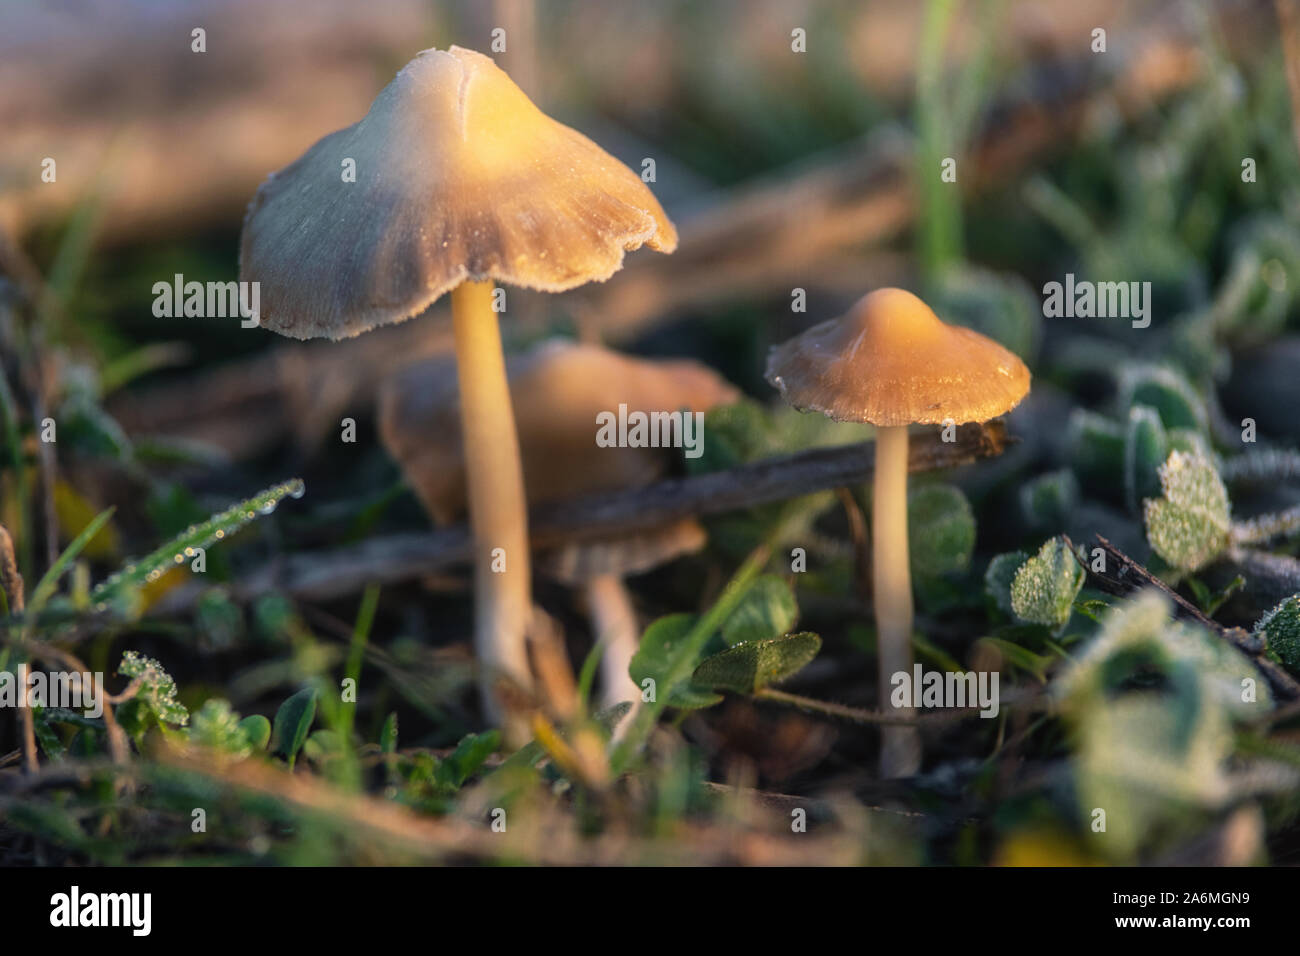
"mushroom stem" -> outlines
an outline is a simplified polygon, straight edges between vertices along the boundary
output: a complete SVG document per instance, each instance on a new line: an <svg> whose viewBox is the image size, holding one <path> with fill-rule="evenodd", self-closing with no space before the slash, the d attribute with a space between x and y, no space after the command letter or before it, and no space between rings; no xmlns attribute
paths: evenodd
<svg viewBox="0 0 1300 956"><path fill-rule="evenodd" d="M636 614L623 581L619 574L598 574L585 584L585 595L597 642L603 646L600 666L602 703L607 707L626 700L639 701L640 689L631 678L629 672L630 662L640 646Z"/></svg>
<svg viewBox="0 0 1300 956"><path fill-rule="evenodd" d="M493 283L465 281L452 292L452 308L470 516L475 539L475 646L485 711L494 723L506 718L497 681L508 680L526 691L532 687L525 636L532 611L527 515L518 438L506 373L497 315L492 308Z"/></svg>
<svg viewBox="0 0 1300 956"><path fill-rule="evenodd" d="M908 426L877 427L876 434L876 461L872 507L873 556L872 565L873 596L877 629L879 705L883 711L891 697L893 674L903 672L911 680L913 661L911 642L913 614L907 518ZM921 755L920 736L915 726L883 727L880 772L885 779L909 776L919 770ZM911 716L911 707L898 709L900 716Z"/></svg>

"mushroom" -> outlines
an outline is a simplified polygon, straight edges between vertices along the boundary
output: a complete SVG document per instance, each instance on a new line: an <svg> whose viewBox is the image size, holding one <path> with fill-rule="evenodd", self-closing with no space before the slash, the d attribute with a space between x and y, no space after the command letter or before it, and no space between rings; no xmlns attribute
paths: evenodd
<svg viewBox="0 0 1300 956"><path fill-rule="evenodd" d="M581 589L592 623L596 641L603 649L600 661L601 702L606 708L625 700L639 701L641 689L630 676L630 664L639 647L641 632L634 607L624 582L626 576L650 571L683 555L699 551L706 542L706 531L694 518L686 518L644 532L620 537L573 542L542 556L538 562L545 574L569 586Z"/></svg>
<svg viewBox="0 0 1300 956"><path fill-rule="evenodd" d="M765 375L787 403L802 411L818 411L837 421L865 422L877 426L872 511L873 549L872 567L873 595L878 636L878 682L881 705L890 697L891 677L899 671L911 676L913 609L908 549L907 511L908 425L985 422L1014 408L1030 389L1030 371L1016 355L992 340L969 329L945 324L918 297L902 289L884 288L864 296L842 317L819 324L771 350ZM883 729L880 768L885 777L909 776L920 768L920 739L915 726L903 725Z"/></svg>
<svg viewBox="0 0 1300 956"><path fill-rule="evenodd" d="M739 399L739 392L708 368L690 360L639 360L598 346L552 340L508 362L510 392L518 427L524 476L530 504L649 484L667 472L673 455L661 447L602 447L596 443L598 416L621 404L634 411L702 411ZM705 532L692 518L632 534L569 543L540 557L539 568L560 582L582 589L599 643L604 646L601 667L602 698L607 704L640 696L627 667L638 646L640 631L623 580L703 547ZM413 363L391 377L381 389L379 412L381 438L429 514L439 525L455 521L465 509L467 472L460 439L455 366L445 357Z"/></svg>
<svg viewBox="0 0 1300 956"><path fill-rule="evenodd" d="M260 283L261 324L288 337L341 339L416 315L450 291L476 568L475 643L489 717L503 717L494 692L498 678L529 688L525 633L532 609L525 497L494 298L493 281L552 293L607 279L622 266L625 251L645 245L669 253L676 247L676 231L639 177L584 136L544 115L490 58L455 46L421 52L379 93L366 116L354 125L326 136L295 162L268 177L249 206L241 239L240 280Z"/></svg>

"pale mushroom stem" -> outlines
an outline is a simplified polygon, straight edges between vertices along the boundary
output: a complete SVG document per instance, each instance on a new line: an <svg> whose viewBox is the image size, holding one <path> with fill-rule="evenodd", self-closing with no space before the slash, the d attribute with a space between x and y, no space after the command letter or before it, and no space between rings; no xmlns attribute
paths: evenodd
<svg viewBox="0 0 1300 956"><path fill-rule="evenodd" d="M603 646L600 668L601 682L601 702L607 707L623 701L639 701L640 689L629 674L630 662L638 649L640 636L635 612L621 576L612 573L594 576L585 584L585 594L597 641Z"/></svg>
<svg viewBox="0 0 1300 956"><path fill-rule="evenodd" d="M452 291L452 308L470 517L475 540L475 647L485 708L491 721L500 722L508 717L502 705L497 682L504 679L527 691L532 687L526 639L532 609L527 517L519 443L507 379L497 314L492 307L493 283L466 281Z"/></svg>
<svg viewBox="0 0 1300 956"><path fill-rule="evenodd" d="M881 709L887 708L893 688L892 676L901 671L911 680L913 661L911 642L913 612L907 519L908 426L877 427L872 517L873 553L872 567L873 595L878 637L878 681ZM880 771L884 778L909 777L919 769L921 757L920 737L916 727L892 726L883 728ZM911 715L910 707L902 712Z"/></svg>

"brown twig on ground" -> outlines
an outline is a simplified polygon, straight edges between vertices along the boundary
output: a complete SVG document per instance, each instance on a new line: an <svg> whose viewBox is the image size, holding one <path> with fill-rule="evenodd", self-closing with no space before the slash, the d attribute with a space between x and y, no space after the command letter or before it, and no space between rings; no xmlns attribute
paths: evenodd
<svg viewBox="0 0 1300 956"><path fill-rule="evenodd" d="M107 735L107 743L113 764L124 766L129 762L130 746L125 733L115 719L113 706L128 701L138 693L142 683L138 677L119 695L107 695L103 703L103 719ZM70 653L42 641L25 640L15 642L15 646L37 659L49 661L71 673L84 674L89 671L82 661ZM30 772L36 771L34 728L32 724L31 709L24 707L21 711L24 717L24 733L32 733L31 745Z"/></svg>
<svg viewBox="0 0 1300 956"><path fill-rule="evenodd" d="M1124 595L1146 588L1155 588L1174 604L1180 615L1193 620L1207 628L1219 631L1226 630L1176 592L1137 561L1126 554L1103 535L1098 534L1094 536L1105 554L1104 570L1100 572L1094 571L1081 559L1069 538L1065 539L1072 553L1110 594Z"/></svg>
<svg viewBox="0 0 1300 956"><path fill-rule="evenodd" d="M816 449L750 463L725 471L663 481L656 484L539 506L529 517L531 545L539 549L573 541L627 534L693 516L705 516L734 511L868 481L875 467L870 442L856 445ZM354 591L371 583L390 584L470 562L472 541L468 528L461 523L426 534L406 534L372 538L350 547L329 551L291 555L273 562L235 583L233 590L236 598L244 601L275 590L305 599L329 599ZM954 467L1001 454L1011 442L1001 421L960 426L954 442L944 442L937 431L913 437L908 467L914 472ZM155 607L161 614L186 609L197 599L198 588L188 585L169 594Z"/></svg>
<svg viewBox="0 0 1300 956"><path fill-rule="evenodd" d="M1108 593L1125 596L1144 589L1155 589L1173 603L1176 615L1193 621L1222 638L1252 659L1278 695L1288 700L1300 698L1300 684L1286 670L1266 656L1260 641L1241 628L1223 626L1206 615L1144 567L1099 533L1095 538L1105 554L1104 571L1096 572L1079 555L1071 540L1066 538L1067 545L1088 574Z"/></svg>

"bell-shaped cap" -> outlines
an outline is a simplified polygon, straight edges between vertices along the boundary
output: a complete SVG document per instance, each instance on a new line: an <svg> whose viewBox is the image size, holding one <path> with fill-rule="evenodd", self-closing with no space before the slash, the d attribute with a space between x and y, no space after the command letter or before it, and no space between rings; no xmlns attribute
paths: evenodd
<svg viewBox="0 0 1300 956"><path fill-rule="evenodd" d="M667 525L616 537L571 542L540 555L535 564L541 573L565 585L579 586L601 575L612 574L621 577L647 572L685 555L697 552L707 543L707 532L694 517L687 517Z"/></svg>
<svg viewBox="0 0 1300 956"><path fill-rule="evenodd" d="M785 401L800 410L817 410L838 421L865 422L880 426L983 422L1009 411L1030 391L1030 372L1018 357L998 343L970 329L945 324L916 296L901 289L885 288L866 295L844 316L815 326L772 350L767 365L766 379L780 391Z"/></svg>
<svg viewBox="0 0 1300 956"><path fill-rule="evenodd" d="M507 369L529 504L650 484L665 473L678 453L661 447L603 447L597 444L598 416L606 411L617 416L620 403L632 412L704 411L739 399L739 392L709 368L691 360L641 360L597 346L555 340L508 360ZM467 506L456 365L449 356L412 363L385 382L380 394L379 417L381 439L430 514L438 523L449 523L463 514Z"/></svg>
<svg viewBox="0 0 1300 956"><path fill-rule="evenodd" d="M261 325L294 338L344 338L415 315L465 280L487 280L554 293L608 278L621 267L625 252L645 244L667 253L676 248L676 230L639 177L583 135L549 118L486 56L454 46L420 53L381 92L362 121L324 137L298 160L267 178L251 203L244 222L240 258L241 280L259 282Z"/></svg>

